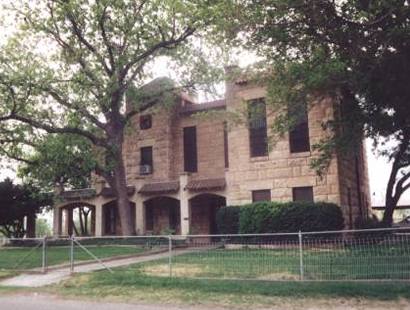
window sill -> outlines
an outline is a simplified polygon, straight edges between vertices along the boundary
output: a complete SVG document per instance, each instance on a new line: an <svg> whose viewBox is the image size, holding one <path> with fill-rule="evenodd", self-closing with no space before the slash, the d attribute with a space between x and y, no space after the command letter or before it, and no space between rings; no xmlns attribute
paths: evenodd
<svg viewBox="0 0 410 310"><path fill-rule="evenodd" d="M289 156L292 158L310 157L311 155L311 151L306 151L308 152L303 152L289 153Z"/></svg>
<svg viewBox="0 0 410 310"><path fill-rule="evenodd" d="M250 157L250 162L258 162L267 161L269 160L269 156L259 156L257 157Z"/></svg>

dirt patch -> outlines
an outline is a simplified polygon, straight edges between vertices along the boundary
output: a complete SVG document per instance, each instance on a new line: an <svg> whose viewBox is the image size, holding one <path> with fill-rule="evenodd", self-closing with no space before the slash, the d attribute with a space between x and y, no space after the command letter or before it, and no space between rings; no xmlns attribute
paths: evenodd
<svg viewBox="0 0 410 310"><path fill-rule="evenodd" d="M299 276L297 275L285 272L278 272L276 273L266 274L257 278L259 280L270 280L274 281L291 280L298 280L299 278Z"/></svg>
<svg viewBox="0 0 410 310"><path fill-rule="evenodd" d="M172 274L185 277L192 277L199 276L202 272L203 274L203 268L197 265L191 265L179 266L174 264L173 266L172 264ZM161 265L157 265L147 266L143 267L142 270L145 274L155 276L169 276L170 272L169 265L167 264L159 264Z"/></svg>

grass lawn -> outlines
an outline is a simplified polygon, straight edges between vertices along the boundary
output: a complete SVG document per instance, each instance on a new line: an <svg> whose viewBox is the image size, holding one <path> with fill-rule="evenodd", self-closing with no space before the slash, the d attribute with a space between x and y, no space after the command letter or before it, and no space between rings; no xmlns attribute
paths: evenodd
<svg viewBox="0 0 410 310"><path fill-rule="evenodd" d="M172 272L174 276L206 278L231 278L273 280L298 280L300 275L299 262L299 252L295 249L284 250L280 249L214 249L212 250L205 250L173 257ZM388 248L378 248L377 252L372 250L366 251L353 249L348 251L344 250L321 251L313 250L304 251L303 258L305 280L387 279L410 279L410 255L401 249ZM169 276L168 260L163 260L133 266L137 271L154 276Z"/></svg>
<svg viewBox="0 0 410 310"><path fill-rule="evenodd" d="M395 302L399 300L405 301L410 307L410 283L357 283L325 282L245 281L218 280L155 277L147 276L134 269L117 268L114 274L104 271L88 274L77 275L73 278L57 286L47 288L48 292L61 294L69 298L73 296L79 298L128 302L203 304L219 305L232 307L246 308L250 307L254 308L280 304L288 305L282 309L288 309L289 305L304 307L306 303L315 305L319 302L332 304L341 303L346 308L357 306L356 304L349 306L349 301L365 300L379 304L383 301Z"/></svg>
<svg viewBox="0 0 410 310"><path fill-rule="evenodd" d="M22 247L16 248L6 248L0 248L0 270L29 269L43 266L42 265L42 248L40 247L35 249L33 248ZM87 245L87 249L91 251L95 255L100 258L105 258L123 255L130 255L140 253L145 250L141 247L133 246L112 246L108 245L101 246ZM65 263L69 263L70 248L67 246L52 246L47 248L47 260L49 266L61 264ZM77 246L75 246L74 257L75 261L91 260L93 258L82 249Z"/></svg>

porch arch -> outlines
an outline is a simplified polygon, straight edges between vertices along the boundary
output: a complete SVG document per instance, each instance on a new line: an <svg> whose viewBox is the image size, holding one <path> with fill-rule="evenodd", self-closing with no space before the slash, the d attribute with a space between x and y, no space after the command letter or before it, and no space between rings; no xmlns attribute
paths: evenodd
<svg viewBox="0 0 410 310"><path fill-rule="evenodd" d="M59 212L57 212L58 216L58 228L59 226L61 231L58 233L64 235L89 236L95 236L95 205L87 202L81 201L73 201L71 202L66 202L56 207Z"/></svg>
<svg viewBox="0 0 410 310"><path fill-rule="evenodd" d="M191 234L217 234L216 217L216 213L219 208L226 205L226 199L224 196L212 193L201 193L189 199L190 225L190 230Z"/></svg>
<svg viewBox="0 0 410 310"><path fill-rule="evenodd" d="M144 225L146 234L180 234L181 230L180 203L178 199L172 197L166 196L157 196L148 199L143 202L144 208Z"/></svg>
<svg viewBox="0 0 410 310"><path fill-rule="evenodd" d="M102 205L102 235L121 235L122 231L121 230L121 225L117 203L116 198L107 202ZM135 233L135 203L130 200L131 216L133 224L133 230Z"/></svg>

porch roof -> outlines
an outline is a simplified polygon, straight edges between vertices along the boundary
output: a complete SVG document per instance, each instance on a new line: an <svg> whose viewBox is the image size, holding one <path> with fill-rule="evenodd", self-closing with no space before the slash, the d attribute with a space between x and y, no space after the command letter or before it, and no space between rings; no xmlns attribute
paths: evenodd
<svg viewBox="0 0 410 310"><path fill-rule="evenodd" d="M178 181L171 181L167 182L161 182L147 183L142 186L138 192L138 193L147 195L160 194L165 193L176 192L179 190L179 186L180 186Z"/></svg>
<svg viewBox="0 0 410 310"><path fill-rule="evenodd" d="M225 188L226 184L226 182L225 178L215 178L211 179L204 179L190 180L188 183L185 188L192 191L213 190L221 190Z"/></svg>
<svg viewBox="0 0 410 310"><path fill-rule="evenodd" d="M63 199L68 200L78 200L92 198L96 196L96 190L92 188L87 188L83 189L80 189L64 191L60 193L60 195Z"/></svg>
<svg viewBox="0 0 410 310"><path fill-rule="evenodd" d="M101 190L100 194L105 197L114 197L115 195L113 189L109 187L105 187ZM135 187L133 186L127 186L127 192L128 196L132 196L135 192Z"/></svg>

